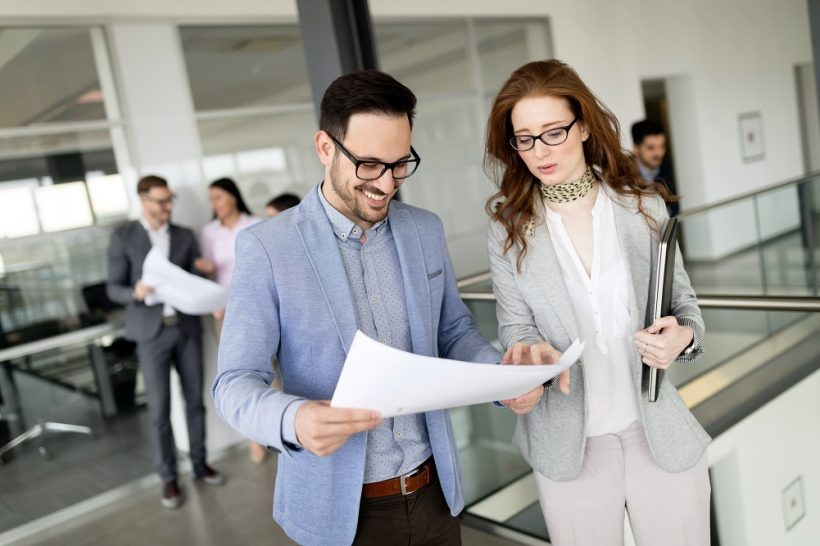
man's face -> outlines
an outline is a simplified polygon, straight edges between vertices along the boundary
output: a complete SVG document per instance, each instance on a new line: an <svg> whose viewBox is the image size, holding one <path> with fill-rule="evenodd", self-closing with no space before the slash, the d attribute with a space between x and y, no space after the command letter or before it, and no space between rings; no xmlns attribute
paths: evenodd
<svg viewBox="0 0 820 546"><path fill-rule="evenodd" d="M149 222L156 227L158 227L170 222L171 215L173 207L173 193L166 187L155 187L150 188L149 192L139 195L143 208L144 215Z"/></svg>
<svg viewBox="0 0 820 546"><path fill-rule="evenodd" d="M662 134L646 136L641 144L634 147L634 153L637 159L646 167L653 169L659 168L665 156L666 150L666 137Z"/></svg>
<svg viewBox="0 0 820 546"><path fill-rule="evenodd" d="M355 164L338 150L326 133L320 131L316 138L317 149L320 159L325 166L325 179L328 183L323 186L324 195L332 206L366 231L387 216L390 202L403 181L394 179L392 171L388 169L379 179L365 182L357 177ZM356 159L390 163L411 158L411 129L407 115L394 116L378 113L361 113L351 116L345 136L341 143Z"/></svg>

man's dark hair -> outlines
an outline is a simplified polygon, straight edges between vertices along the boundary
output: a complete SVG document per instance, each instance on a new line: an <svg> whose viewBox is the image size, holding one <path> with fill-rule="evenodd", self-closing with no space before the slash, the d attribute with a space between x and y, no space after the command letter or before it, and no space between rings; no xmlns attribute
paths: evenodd
<svg viewBox="0 0 820 546"><path fill-rule="evenodd" d="M292 208L300 203L300 199L297 195L290 193L283 193L271 199L266 206L273 208L279 212Z"/></svg>
<svg viewBox="0 0 820 546"><path fill-rule="evenodd" d="M660 124L649 120L642 120L634 123L631 127L631 133L633 142L635 146L641 145L644 139L649 136L658 135L665 135L666 132Z"/></svg>
<svg viewBox="0 0 820 546"><path fill-rule="evenodd" d="M326 132L339 140L343 140L347 130L349 120L355 113L379 113L398 116L406 115L412 129L415 112L416 98L412 91L388 74L375 70L363 70L344 75L333 81L324 93L320 107L320 129Z"/></svg>
<svg viewBox="0 0 820 546"><path fill-rule="evenodd" d="M151 188L156 187L168 187L167 181L163 178L159 176L155 175L146 175L139 180L137 186L137 193L141 195L142 194L146 194L150 192Z"/></svg>

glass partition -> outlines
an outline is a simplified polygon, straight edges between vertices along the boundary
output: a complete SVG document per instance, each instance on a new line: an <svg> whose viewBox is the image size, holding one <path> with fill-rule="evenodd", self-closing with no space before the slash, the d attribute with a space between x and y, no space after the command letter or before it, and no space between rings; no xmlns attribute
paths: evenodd
<svg viewBox="0 0 820 546"><path fill-rule="evenodd" d="M818 291L818 257L820 253L820 206L817 201L820 190L820 176L810 176L796 181L715 206L682 214L682 247L692 284L699 294L739 294L793 296L817 295Z"/></svg>

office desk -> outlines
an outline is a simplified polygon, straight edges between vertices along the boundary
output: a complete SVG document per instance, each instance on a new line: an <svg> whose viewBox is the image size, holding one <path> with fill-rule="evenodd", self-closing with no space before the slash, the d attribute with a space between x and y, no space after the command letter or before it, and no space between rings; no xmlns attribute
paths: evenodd
<svg viewBox="0 0 820 546"><path fill-rule="evenodd" d="M0 391L7 414L20 414L20 406L11 371L15 366L11 362L18 359L32 356L48 351L74 345L86 345L89 352L89 361L93 371L102 413L106 417L115 415L117 410L112 383L102 346L105 338L121 336L124 332L123 324L118 321L112 321L38 340L0 349Z"/></svg>

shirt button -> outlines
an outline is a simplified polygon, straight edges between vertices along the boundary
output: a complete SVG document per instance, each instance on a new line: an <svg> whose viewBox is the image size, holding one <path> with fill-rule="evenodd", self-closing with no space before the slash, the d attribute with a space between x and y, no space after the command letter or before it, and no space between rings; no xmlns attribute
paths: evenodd
<svg viewBox="0 0 820 546"><path fill-rule="evenodd" d="M371 300L375 301L377 298L377 296L375 294L370 296Z"/></svg>
<svg viewBox="0 0 820 546"><path fill-rule="evenodd" d="M362 251L363 256L364 255L367 255L367 251Z"/></svg>
<svg viewBox="0 0 820 546"><path fill-rule="evenodd" d="M382 338L381 341L381 343L385 344L387 343L387 339L386 338Z"/></svg>

